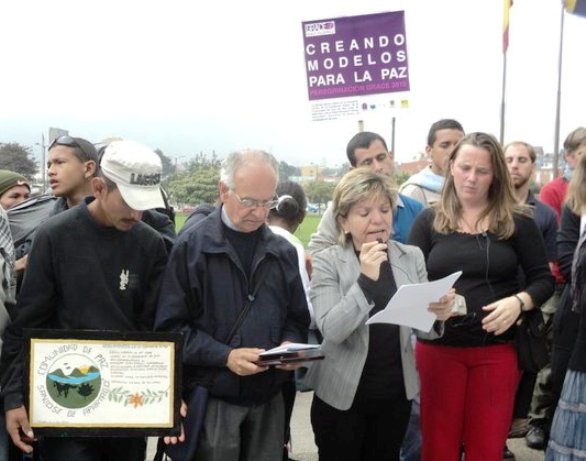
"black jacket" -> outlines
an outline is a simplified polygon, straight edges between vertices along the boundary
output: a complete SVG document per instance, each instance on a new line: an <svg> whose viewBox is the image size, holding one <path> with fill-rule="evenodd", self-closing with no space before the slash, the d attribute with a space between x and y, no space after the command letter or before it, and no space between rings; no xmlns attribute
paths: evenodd
<svg viewBox="0 0 586 461"><path fill-rule="evenodd" d="M150 331L153 326L160 282L166 264L167 256L163 241L159 234L145 224L140 222L126 232L99 225L90 215L86 204L94 199L88 197L76 207L52 217L39 227L29 257L26 273L17 304L16 317L5 332L2 352L3 392L6 410L22 405L22 368L23 328L50 328L68 330L85 330ZM127 276L127 283L122 282L122 271Z"/></svg>
<svg viewBox="0 0 586 461"><path fill-rule="evenodd" d="M221 207L180 236L171 253L163 281L154 329L168 331L181 331L184 335L183 361L185 366L184 383L187 390L197 383L209 387L211 395L236 404L248 405L264 403L269 400L278 392L281 381L286 378L286 373L273 369L252 376L240 377L230 371L226 366L228 354L232 348L255 347L267 349L278 346L284 341L305 342L309 320L307 304L299 272L296 249L284 239L272 233L268 227L263 226L253 259L251 280L247 278L234 249L224 236L224 225L221 220ZM247 316L229 345L223 344L248 297L260 282L260 286Z"/></svg>

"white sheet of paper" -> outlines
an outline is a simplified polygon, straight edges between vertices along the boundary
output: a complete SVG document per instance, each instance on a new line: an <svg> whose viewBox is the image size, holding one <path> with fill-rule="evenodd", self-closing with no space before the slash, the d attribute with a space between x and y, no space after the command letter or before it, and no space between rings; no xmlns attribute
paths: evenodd
<svg viewBox="0 0 586 461"><path fill-rule="evenodd" d="M321 345L317 344L294 343L290 343L285 345L279 346L261 353L259 354L260 356L273 354L278 353L293 352L306 350L319 349Z"/></svg>
<svg viewBox="0 0 586 461"><path fill-rule="evenodd" d="M417 329L421 331L429 332L431 329L436 319L436 315L428 311L429 304L433 302L438 302L441 297L445 295L461 275L463 271L458 271L443 278L431 282L415 284L408 284L400 286L385 308L368 319L366 324L381 323L388 323L402 325Z"/></svg>

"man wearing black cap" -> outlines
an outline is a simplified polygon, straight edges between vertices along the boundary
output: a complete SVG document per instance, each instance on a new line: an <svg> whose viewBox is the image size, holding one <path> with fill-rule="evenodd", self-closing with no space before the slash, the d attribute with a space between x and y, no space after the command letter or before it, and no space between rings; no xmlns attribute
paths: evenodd
<svg viewBox="0 0 586 461"><path fill-rule="evenodd" d="M159 234L141 221L142 210L163 206L159 188L162 163L156 153L140 144L129 141L116 141L107 147L102 158L100 175L91 179L91 196L85 198L76 206L51 218L38 228L30 255L27 271L18 299L16 320L7 328L2 349L3 374L7 381L2 388L8 433L17 447L26 452L31 452L34 435L29 423L23 399L22 366L23 328L79 330L150 331L153 326L160 279L166 263L165 245ZM146 442L144 438L47 438L39 439L41 458L46 461L96 461L115 460L144 461ZM59 176L55 176L56 190L66 189Z"/></svg>

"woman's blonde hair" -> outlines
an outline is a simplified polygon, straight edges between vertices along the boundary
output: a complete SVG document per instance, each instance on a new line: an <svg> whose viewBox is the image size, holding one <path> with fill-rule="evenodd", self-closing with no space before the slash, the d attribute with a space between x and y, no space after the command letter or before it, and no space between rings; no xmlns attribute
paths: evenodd
<svg viewBox="0 0 586 461"><path fill-rule="evenodd" d="M374 172L367 167L361 168L353 169L342 178L336 187L333 194L333 210L334 216L339 232L338 240L340 244L344 245L350 240L349 236L345 235L338 222L340 217L346 218L354 205L364 200L373 199L384 197L388 198L392 209L394 211L397 199L397 190L395 182L391 177Z"/></svg>
<svg viewBox="0 0 586 461"><path fill-rule="evenodd" d="M451 168L459 153L462 146L469 145L486 150L490 155L493 178L488 191L488 205L479 218L479 221L488 216L488 231L495 234L501 239L509 238L514 232L515 228L513 216L516 212L526 215L532 214L527 206L518 204L513 189L502 148L498 141L491 134L476 132L464 136L455 147L449 158L450 171L447 175L443 189L441 199L436 206L437 210L434 221L434 230L440 233L450 233L458 230L462 206L455 189L453 176L451 172Z"/></svg>
<svg viewBox="0 0 586 461"><path fill-rule="evenodd" d="M581 155L576 166L569 184L566 196L566 202L570 209L576 214L581 215L585 206L586 208L586 155Z"/></svg>

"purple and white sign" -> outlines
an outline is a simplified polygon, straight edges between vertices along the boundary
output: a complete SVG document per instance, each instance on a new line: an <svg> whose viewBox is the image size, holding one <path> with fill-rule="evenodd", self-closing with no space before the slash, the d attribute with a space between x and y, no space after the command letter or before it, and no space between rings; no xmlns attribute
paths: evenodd
<svg viewBox="0 0 586 461"><path fill-rule="evenodd" d="M409 91L408 63L404 11L391 12L302 22L303 30L306 70L309 100L314 100L397 92Z"/></svg>

